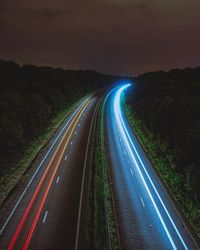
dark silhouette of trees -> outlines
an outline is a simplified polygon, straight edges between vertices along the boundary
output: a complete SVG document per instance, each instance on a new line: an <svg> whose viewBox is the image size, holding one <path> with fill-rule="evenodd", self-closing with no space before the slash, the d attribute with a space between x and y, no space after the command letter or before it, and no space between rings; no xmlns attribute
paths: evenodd
<svg viewBox="0 0 200 250"><path fill-rule="evenodd" d="M13 62L0 60L0 163L0 176L4 175L10 167L14 167L23 156L25 150L33 141L35 139L42 135L52 121L59 112L64 110L88 92L101 88L118 80L119 78L112 76L105 75L92 71L84 71L80 70L76 71L72 70L55 69L48 67L38 67L30 65L20 66Z"/></svg>
<svg viewBox="0 0 200 250"><path fill-rule="evenodd" d="M128 98L128 102L136 113L139 118L144 122L145 126L151 130L156 136L162 140L164 140L171 152L173 152L176 165L176 170L184 175L185 190L191 193L194 199L200 200L200 67L195 69L187 68L183 70L175 69L168 72L162 72L164 71L143 74L134 79L135 83L134 87Z"/></svg>

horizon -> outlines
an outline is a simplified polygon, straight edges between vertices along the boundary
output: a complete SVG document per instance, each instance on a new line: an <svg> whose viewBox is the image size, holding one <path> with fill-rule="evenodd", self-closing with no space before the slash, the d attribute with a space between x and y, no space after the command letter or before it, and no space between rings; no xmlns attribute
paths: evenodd
<svg viewBox="0 0 200 250"><path fill-rule="evenodd" d="M199 13L200 3L195 0L187 1L183 1L177 0L165 2L161 1L137 0L132 1L128 0L122 2L118 0L94 0L96 1L87 0L83 2L66 1L53 1L49 3L47 0L42 0L36 4L35 1L16 0L12 5L3 0L0 12L1 46L0 51L1 57L7 60L11 59L22 64L45 65L55 67L86 70L89 69L108 74L121 75L138 75L143 73L162 70L166 71L175 68L196 67L200 65L199 57L200 53L199 45L200 41L199 23L200 19Z"/></svg>
<svg viewBox="0 0 200 250"><path fill-rule="evenodd" d="M43 64L45 65L37 64L21 63L17 61L10 59L4 59L0 58L0 61L9 62L15 63L16 64L20 66L20 67L27 66L44 67L55 69L67 70L82 71L92 71L100 74L113 76L117 76L126 78L133 78L138 77L141 75L150 73L165 72L167 73L172 70L178 70L195 69L200 68L200 65L193 67L188 66L181 68L176 67L167 69L160 69L153 71L149 71L141 73L142 74L135 75L115 74L111 74L104 72L98 71L94 69L90 69L88 68L84 69L80 68L75 69L71 68L67 68L55 66L47 65Z"/></svg>

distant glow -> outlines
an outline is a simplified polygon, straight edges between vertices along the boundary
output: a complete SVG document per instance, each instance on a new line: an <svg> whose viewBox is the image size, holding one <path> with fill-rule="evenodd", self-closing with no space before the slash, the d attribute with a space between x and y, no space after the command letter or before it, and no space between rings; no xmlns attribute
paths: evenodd
<svg viewBox="0 0 200 250"><path fill-rule="evenodd" d="M153 183L141 159L133 142L125 125L121 114L121 105L120 107L121 96L122 92L132 84L125 84L116 91L116 93L114 101L114 112L119 129L123 140L125 145L130 153L131 156L140 176L148 194L152 202L156 212L159 218L168 238L173 248L174 249L178 249L177 248L167 227L157 206L153 197L145 180L139 166L135 156L134 157L133 150L135 151L137 157L143 168L151 184L167 215L175 230L185 249L188 249L176 226L173 221L169 213Z"/></svg>

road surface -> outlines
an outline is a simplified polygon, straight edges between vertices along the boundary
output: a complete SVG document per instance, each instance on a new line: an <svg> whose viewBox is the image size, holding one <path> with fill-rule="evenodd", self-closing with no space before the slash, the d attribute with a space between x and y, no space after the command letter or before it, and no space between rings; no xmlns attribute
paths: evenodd
<svg viewBox="0 0 200 250"><path fill-rule="evenodd" d="M95 115L102 102L105 90L101 94L90 96L80 103L53 137L37 165L28 177L21 181L15 195L11 196L4 214L0 217L0 249L82 249L82 229L80 225L84 224L88 185L88 172L87 163L91 131ZM198 249L196 243L173 204L136 139L121 108L121 95L127 86L115 87L109 94L105 107L108 149L112 167L111 172L112 176L114 199L122 249Z"/></svg>
<svg viewBox="0 0 200 250"><path fill-rule="evenodd" d="M78 248L82 210L85 191L88 181L84 181L87 176L87 172L86 165L89 141L94 117L100 98L101 94L91 96L82 101L57 132L50 142L46 151L30 176L25 181L21 183L15 199L11 201L0 222L0 249L74 249Z"/></svg>
<svg viewBox="0 0 200 250"><path fill-rule="evenodd" d="M106 114L107 139L108 143L108 151L112 165L111 173L113 185L114 200L119 228L119 232L122 249L199 249L193 237L187 228L169 197L165 189L153 169L130 127L126 117L121 107L121 99L124 91L130 85L123 85L112 90L109 95L105 110Z"/></svg>

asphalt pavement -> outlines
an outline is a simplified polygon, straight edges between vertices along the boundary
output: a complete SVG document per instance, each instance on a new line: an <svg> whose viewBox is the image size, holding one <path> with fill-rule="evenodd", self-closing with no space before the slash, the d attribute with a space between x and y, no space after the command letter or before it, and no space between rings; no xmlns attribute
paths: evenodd
<svg viewBox="0 0 200 250"><path fill-rule="evenodd" d="M113 186L114 200L121 244L123 249L199 249L195 240L185 224L176 208L172 202L165 188L155 172L153 167L146 156L130 126L122 108L122 100L123 92L130 86L119 86L110 92L106 106L106 125L107 131L108 151L111 162L111 171Z"/></svg>
<svg viewBox="0 0 200 250"><path fill-rule="evenodd" d="M81 207L79 205L85 202L84 196L80 195L87 184L84 180L86 174L84 169L88 146L88 138L92 125L92 120L99 100L101 95L96 94L87 98L80 103L59 129L52 139L29 176L24 181L19 183L17 193L11 197L6 209L0 220L0 249L75 249L78 240L80 223L79 219Z"/></svg>

